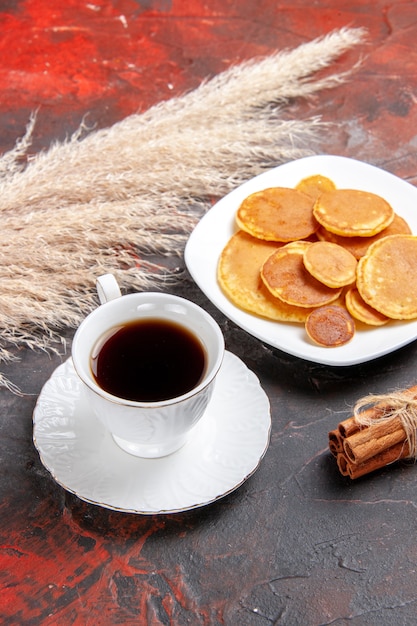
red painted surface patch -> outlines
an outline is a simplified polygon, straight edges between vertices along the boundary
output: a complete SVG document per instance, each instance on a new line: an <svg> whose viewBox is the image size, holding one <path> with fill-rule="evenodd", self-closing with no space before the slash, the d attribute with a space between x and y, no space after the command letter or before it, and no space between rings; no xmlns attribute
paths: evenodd
<svg viewBox="0 0 417 626"><path fill-rule="evenodd" d="M48 125L59 118L59 125L77 127L84 114L90 112L90 122L103 126L196 86L204 79L218 73L235 63L282 48L295 46L340 26L356 22L354 10L349 6L335 12L331 5L320 10L312 9L307 18L305 2L278 5L270 0L248 0L243 3L215 1L208 3L201 0L149 0L91 1L70 0L64 3L44 0L25 0L0 13L0 45L2 97L0 103L0 115L8 115L7 124L16 124L20 134L30 112L40 107L40 116L44 116ZM55 129L47 129L47 133L56 134ZM13 110L18 119L9 114Z"/></svg>
<svg viewBox="0 0 417 626"><path fill-rule="evenodd" d="M16 13L3 15L2 24L1 54L3 59L0 77L3 85L7 85L5 107L12 102L14 106L26 106L30 103L45 103L58 106L73 103L79 105L117 93L124 82L133 87L144 82L143 68L157 67L167 59L166 51L157 41L158 25L149 24L149 20L134 11L136 3L125 3L130 12L117 11L106 3L83 4L79 2L57 3L53 7L48 3L29 0L20 6Z"/></svg>
<svg viewBox="0 0 417 626"><path fill-rule="evenodd" d="M0 14L0 78L2 89L0 104L0 149L10 148L22 133L32 111L38 110L38 122L34 139L34 152L49 145L52 138L61 139L77 128L86 114L88 124L95 127L108 126L132 113L145 110L156 103L198 86L202 80L220 72L235 63L280 49L291 48L342 26L366 27L369 31L369 46L363 50L364 64L356 73L349 90L337 89L294 110L294 115L322 114L325 119L343 118L351 137L347 137L341 125L329 138L329 151L357 156L374 161L374 154L383 154L387 158L404 159L404 174L409 177L414 164L397 143L398 132L407 141L411 140L417 120L414 94L417 89L415 39L415 10L409 2L387 4L379 0L370 6L365 0L333 4L324 2L313 6L302 0L278 4L269 0L246 0L240 3L215 0L209 3L202 0L113 0L50 2L43 0L10 1ZM357 58L354 51L340 60L332 69L350 67ZM372 126L372 137L364 132L364 124ZM378 79L376 90L368 87L373 79Z"/></svg>

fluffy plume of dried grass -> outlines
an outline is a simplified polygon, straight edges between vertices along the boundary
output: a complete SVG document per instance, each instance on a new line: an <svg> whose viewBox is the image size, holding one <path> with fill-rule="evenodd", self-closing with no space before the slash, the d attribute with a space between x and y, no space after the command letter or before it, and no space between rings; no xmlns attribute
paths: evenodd
<svg viewBox="0 0 417 626"><path fill-rule="evenodd" d="M328 66L344 52L365 39L363 29L343 29L290 50L233 67L187 94L159 104L141 114L132 115L110 128L89 132L82 126L74 136L25 162L36 117L29 122L25 136L0 159L0 211L1 231L0 256L0 362L12 358L11 346L24 345L46 349L52 347L63 327L74 327L97 304L94 285L97 275L113 272L123 288L144 289L170 279L170 275L148 261L147 254L170 255L181 253L186 239L202 213L211 206L212 201L266 168L311 153L311 146L322 126L319 119L294 120L282 119L283 109L290 99L308 96L320 90L331 88L347 78L341 73L314 80L314 74ZM0 376L0 385L8 382Z"/></svg>

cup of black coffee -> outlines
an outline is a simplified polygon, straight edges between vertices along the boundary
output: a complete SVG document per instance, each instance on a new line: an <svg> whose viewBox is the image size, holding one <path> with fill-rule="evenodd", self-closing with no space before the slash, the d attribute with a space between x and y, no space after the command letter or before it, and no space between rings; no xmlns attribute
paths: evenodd
<svg viewBox="0 0 417 626"><path fill-rule="evenodd" d="M136 293L122 296L113 275L105 275L98 279L97 287L102 304L84 320L75 334L72 347L72 356L75 369L82 382L92 408L97 417L111 433L116 443L125 451L135 455L150 458L171 454L183 446L192 430L204 413L212 394L214 383L224 356L224 340L220 328L212 317L199 306L186 299L170 294L151 292Z"/></svg>

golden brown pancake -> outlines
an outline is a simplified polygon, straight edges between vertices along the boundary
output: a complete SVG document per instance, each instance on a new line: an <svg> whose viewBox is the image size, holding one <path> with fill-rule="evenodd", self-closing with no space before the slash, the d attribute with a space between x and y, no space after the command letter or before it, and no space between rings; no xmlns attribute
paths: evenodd
<svg viewBox="0 0 417 626"><path fill-rule="evenodd" d="M320 195L313 208L313 213L318 222L329 231L338 235L347 237L356 236L371 236L375 235L390 225L394 218L394 212L390 204L383 198L373 193L352 189L337 189Z"/></svg>
<svg viewBox="0 0 417 626"><path fill-rule="evenodd" d="M358 262L357 275L357 287L360 294L367 304L389 318L398 319L416 319L417 312L417 237L410 235L393 235L381 239L372 244L363 258Z"/></svg>
<svg viewBox="0 0 417 626"><path fill-rule="evenodd" d="M328 305L316 309L310 313L305 323L305 328L308 336L316 343L325 347L335 347L343 345L349 342L353 337L355 333L355 324L353 319L346 309L337 305Z"/></svg>
<svg viewBox="0 0 417 626"><path fill-rule="evenodd" d="M291 306L274 297L265 286L260 276L260 269L264 262L281 244L256 239L243 231L238 231L227 243L221 254L218 265L218 282L224 293L233 304L246 311L259 316L276 321L295 322L303 323L310 310L305 308Z"/></svg>
<svg viewBox="0 0 417 626"><path fill-rule="evenodd" d="M412 232L408 224L402 217L395 215L391 224L376 235L368 237L343 237L330 232L325 229L321 226L317 232L318 239L324 241L329 241L340 245L353 254L356 259L360 259L364 255L371 244L384 237L396 234L411 234Z"/></svg>
<svg viewBox="0 0 417 626"><path fill-rule="evenodd" d="M322 175L318 174L307 177L303 179L297 184L295 188L315 200L325 191L330 191L335 190L336 186L332 180Z"/></svg>
<svg viewBox="0 0 417 626"><path fill-rule="evenodd" d="M288 244L275 252L266 260L261 269L261 276L264 283L271 293L276 297L291 305L302 307L317 307L335 301L340 295L342 290L328 287L316 279L306 270L303 260L305 249L314 244L303 241Z"/></svg>
<svg viewBox="0 0 417 626"><path fill-rule="evenodd" d="M338 288L349 285L355 281L357 261L353 255L343 247L333 243L324 241L318 241L310 245L306 250L303 258L305 267L312 276L329 287Z"/></svg>
<svg viewBox="0 0 417 626"><path fill-rule="evenodd" d="M368 325L375 326L380 326L386 324L389 320L389 318L375 310L375 309L371 307L364 301L356 287L352 287L346 292L345 301L346 307L349 313L356 319Z"/></svg>
<svg viewBox="0 0 417 626"><path fill-rule="evenodd" d="M274 187L250 194L241 204L236 215L236 220L239 228L260 239L285 243L306 238L315 233L319 226L313 215L313 202L310 197L294 189L279 187Z"/></svg>

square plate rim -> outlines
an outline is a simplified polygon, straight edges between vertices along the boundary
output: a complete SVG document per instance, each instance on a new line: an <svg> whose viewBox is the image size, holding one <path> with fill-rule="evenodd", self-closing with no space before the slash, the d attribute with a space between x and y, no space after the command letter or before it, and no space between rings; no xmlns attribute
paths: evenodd
<svg viewBox="0 0 417 626"><path fill-rule="evenodd" d="M303 324L272 321L258 317L233 305L223 293L217 282L217 266L219 254L236 229L235 213L241 201L249 194L270 186L284 186L291 187L307 176L321 174L332 179L338 187L351 187L373 192L383 196L393 207L395 212L407 219L413 233L417 233L417 211L413 215L411 205L417 206L417 190L413 185L391 173L374 165L348 157L333 155L313 155L291 161L265 171L240 185L219 200L201 219L190 235L184 250L184 260L189 273L207 298L228 318L241 328L267 345L299 358L319 364L338 366L346 366L364 363L395 351L415 340L417 336L417 320L393 322L386 326L366 330L358 329L352 341L345 345L335 348L327 348L314 345L306 338Z"/></svg>

